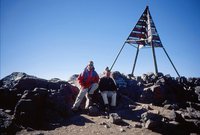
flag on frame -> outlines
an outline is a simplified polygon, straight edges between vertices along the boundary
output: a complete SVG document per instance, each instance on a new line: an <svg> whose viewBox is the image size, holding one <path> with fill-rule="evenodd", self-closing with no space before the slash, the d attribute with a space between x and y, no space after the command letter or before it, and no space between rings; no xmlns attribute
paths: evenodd
<svg viewBox="0 0 200 135"><path fill-rule="evenodd" d="M154 23L149 10L148 5L138 21L128 37L126 41L126 43L128 43L132 45L138 45L139 47L139 48L147 46L151 46L151 42L154 47L163 47L162 43L159 36Z"/></svg>

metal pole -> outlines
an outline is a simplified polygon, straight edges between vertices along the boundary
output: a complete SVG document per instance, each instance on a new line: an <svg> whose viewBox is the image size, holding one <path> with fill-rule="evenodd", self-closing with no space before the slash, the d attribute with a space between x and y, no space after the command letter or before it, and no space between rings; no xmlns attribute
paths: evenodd
<svg viewBox="0 0 200 135"><path fill-rule="evenodd" d="M147 8L147 26L148 30L147 35L148 33L147 38L148 40L152 48L153 57L155 70L155 75L158 76L158 71L156 59L155 50L154 45L152 41L153 36L152 31L151 23L149 10L148 9L148 5ZM151 37L151 39L148 39L149 38Z"/></svg>
<svg viewBox="0 0 200 135"><path fill-rule="evenodd" d="M126 43L125 41L124 43L118 54L113 63L110 69L110 71L111 71L114 65L120 54Z"/></svg>
<svg viewBox="0 0 200 135"><path fill-rule="evenodd" d="M167 52L164 47L162 47L164 51L172 65L178 76L180 77L180 75L177 70L169 56Z"/></svg>
<svg viewBox="0 0 200 135"><path fill-rule="evenodd" d="M150 44L151 43L152 50L154 62L155 72L156 77L158 74L157 62L156 61L155 49L153 44L151 40Z"/></svg>
<svg viewBox="0 0 200 135"><path fill-rule="evenodd" d="M139 51L139 45L138 45L136 54L133 67L132 72L132 76L134 76L134 72L136 64Z"/></svg>

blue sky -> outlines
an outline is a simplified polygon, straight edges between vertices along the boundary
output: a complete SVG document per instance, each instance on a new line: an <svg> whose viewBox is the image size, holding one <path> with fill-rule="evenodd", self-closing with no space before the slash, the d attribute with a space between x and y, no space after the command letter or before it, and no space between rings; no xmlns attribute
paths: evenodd
<svg viewBox="0 0 200 135"><path fill-rule="evenodd" d="M200 29L199 25L200 19L200 0L154 0L150 1L144 0L73 0L1 0L1 14L0 57L0 79L14 72L23 72L43 78L48 79L55 77L66 80L72 75L82 72L89 60L93 60L97 73L102 73L106 66L111 66L116 56L127 37L143 12L148 2L151 14L163 44L168 53L175 65L181 76L192 77L200 77L200 45L199 41L200 35ZM135 48L127 44L120 55L118 60L113 68L113 71L119 71L126 74L131 73L136 50ZM153 59L151 49L140 49L135 71L135 75L140 75L147 72L154 71ZM173 76L177 76L173 68L167 58L164 52L161 48L156 48L156 54L159 73L170 74Z"/></svg>

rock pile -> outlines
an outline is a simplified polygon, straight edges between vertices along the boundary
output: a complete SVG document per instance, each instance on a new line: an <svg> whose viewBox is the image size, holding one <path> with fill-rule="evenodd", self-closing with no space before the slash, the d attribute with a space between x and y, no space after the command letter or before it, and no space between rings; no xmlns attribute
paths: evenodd
<svg viewBox="0 0 200 135"><path fill-rule="evenodd" d="M160 72L157 77L152 73L143 74L142 76L134 77L130 75L126 76L115 70L112 75L116 82L118 88L117 97L117 107L115 113L109 115L110 119L114 123L120 123L125 118L139 122L138 127L142 127L154 130L157 130L160 126L166 128L172 126L177 126L182 128L189 127L196 132L200 131L200 121L199 123L200 115L200 78L188 78L182 77L174 78L169 75L164 75ZM21 126L26 127L30 127L34 129L48 129L62 124L71 113L71 107L79 91L76 79L78 75L73 75L68 82L55 78L47 80L28 75L24 73L16 72L0 80L0 124L2 133L7 132L13 133ZM92 98L93 105L89 107L89 111L88 114L93 116L100 115L103 107L103 101L99 92L97 90ZM127 116L127 111L122 114L122 109L128 109L130 113L134 113L133 115ZM150 105L156 105L162 108L159 110L153 109ZM145 106L138 106L135 102L149 104Z"/></svg>
<svg viewBox="0 0 200 135"><path fill-rule="evenodd" d="M119 90L118 92L128 96L129 97L133 100L135 101L139 101L145 103L153 103L153 104L161 106L161 105L170 103L171 104L177 104L182 107L186 106L186 102L200 103L198 102L200 102L199 97L200 99L200 78L190 78L180 77L174 78L169 75L165 75L165 76L161 73L158 74L158 77L155 76L154 73L150 73L144 74L140 77L141 76L135 77L126 76L118 72L113 72L113 77L115 80L118 86Z"/></svg>
<svg viewBox="0 0 200 135"><path fill-rule="evenodd" d="M41 129L50 128L55 123L61 123L70 113L70 109L78 93L79 89L65 81L60 81L62 80L56 78L49 80L42 79L32 76L28 75L24 73L15 72L1 80L0 93L0 102L1 114L0 118L2 122L1 125L1 130L6 132L6 130L10 129L10 126L17 125L21 125L24 127L30 127L36 129Z"/></svg>
<svg viewBox="0 0 200 135"><path fill-rule="evenodd" d="M119 87L118 95L126 95L126 98L131 100L154 105L158 106L163 107L163 110L171 110L170 113L173 117L169 117L167 118L163 115L161 115L157 112L151 112L151 108L143 108L144 113L141 112L140 119L143 123L143 127L150 129L154 129L166 124L169 126L169 123L180 123L177 125L181 125L181 128L186 128L188 125L191 129L189 130L200 131L200 125L200 111L199 113L200 107L200 78L190 78L180 77L174 78L169 75L164 75L160 72L157 77L152 73L143 74L141 77L133 77L121 75L118 71L116 76L114 71L114 78L117 84L119 83L121 85L121 83L126 84L127 87ZM122 100L118 100L118 104L120 104ZM126 106L125 104L121 106Z"/></svg>

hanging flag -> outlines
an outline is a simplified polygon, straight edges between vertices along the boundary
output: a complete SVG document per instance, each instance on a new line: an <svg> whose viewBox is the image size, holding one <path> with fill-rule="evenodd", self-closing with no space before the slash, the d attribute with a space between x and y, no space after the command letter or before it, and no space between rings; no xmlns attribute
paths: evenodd
<svg viewBox="0 0 200 135"><path fill-rule="evenodd" d="M154 23L149 10L148 5L138 21L128 37L126 41L126 43L128 43L132 45L138 45L140 49L141 48L147 46L151 46L151 42L154 47L162 47L162 43L159 36Z"/></svg>

